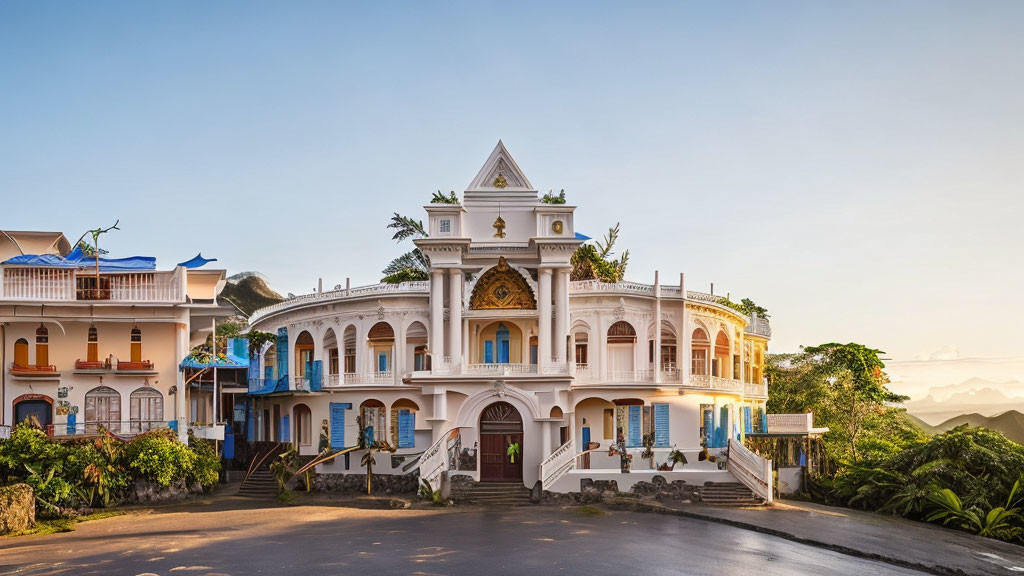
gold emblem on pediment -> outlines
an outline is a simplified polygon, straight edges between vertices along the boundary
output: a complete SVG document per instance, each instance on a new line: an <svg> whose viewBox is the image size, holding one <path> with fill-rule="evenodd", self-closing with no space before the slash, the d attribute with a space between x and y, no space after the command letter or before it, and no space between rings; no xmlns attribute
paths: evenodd
<svg viewBox="0 0 1024 576"><path fill-rule="evenodd" d="M508 183L506 179L503 175L499 173L499 174L492 183L494 188L502 189L506 188Z"/></svg>
<svg viewBox="0 0 1024 576"><path fill-rule="evenodd" d="M505 261L504 257L499 257L498 265L483 274L474 288L470 300L470 309L476 310L489 309L522 309L531 310L536 309L536 303L532 291L524 278Z"/></svg>
<svg viewBox="0 0 1024 576"><path fill-rule="evenodd" d="M495 238L505 238L506 236L505 230L506 224L499 214L493 225L496 231L494 235Z"/></svg>

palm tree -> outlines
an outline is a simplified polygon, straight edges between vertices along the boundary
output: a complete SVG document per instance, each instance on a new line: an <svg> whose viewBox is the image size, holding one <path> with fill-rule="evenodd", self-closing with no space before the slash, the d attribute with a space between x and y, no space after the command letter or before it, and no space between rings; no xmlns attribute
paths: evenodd
<svg viewBox="0 0 1024 576"><path fill-rule="evenodd" d="M394 259L382 272L385 276L381 281L385 283L398 283L408 281L427 280L430 265L428 257L417 248L414 249ZM429 237L422 222L400 214L394 213L390 223L387 228L395 230L392 239L398 242L408 239L424 238Z"/></svg>
<svg viewBox="0 0 1024 576"><path fill-rule="evenodd" d="M620 282L624 277L629 258L629 250L624 251L618 259L613 259L613 248L619 236L620 222L611 227L603 239L592 244L583 244L576 250L571 258L573 268L570 276L573 281L598 279L604 282Z"/></svg>

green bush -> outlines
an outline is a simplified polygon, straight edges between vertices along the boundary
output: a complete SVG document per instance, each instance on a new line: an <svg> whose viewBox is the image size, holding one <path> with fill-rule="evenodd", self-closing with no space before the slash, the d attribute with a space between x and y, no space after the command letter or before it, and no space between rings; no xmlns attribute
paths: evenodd
<svg viewBox="0 0 1024 576"><path fill-rule="evenodd" d="M220 461L211 442L192 438L189 445L182 444L170 429L155 430L141 434L127 442L108 436L75 441L55 442L40 430L27 425L15 426L10 440L0 441L0 483L25 482L34 488L39 513L44 516L65 515L71 507L114 506L125 496L136 479L145 478L165 487L183 480L191 484L197 482L208 490L219 481Z"/></svg>

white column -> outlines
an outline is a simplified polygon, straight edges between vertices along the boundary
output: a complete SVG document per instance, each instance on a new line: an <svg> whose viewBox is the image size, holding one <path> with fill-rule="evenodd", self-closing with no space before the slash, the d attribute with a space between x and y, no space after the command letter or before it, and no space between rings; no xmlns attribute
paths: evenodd
<svg viewBox="0 0 1024 576"><path fill-rule="evenodd" d="M540 373L544 373L544 367L550 362L551 354L551 291L552 271L548 268L539 269L538 280L538 369Z"/></svg>
<svg viewBox="0 0 1024 576"><path fill-rule="evenodd" d="M469 319L464 317L462 328L462 345L461 358L459 359L460 373L465 373L466 369L466 364L470 363L470 338Z"/></svg>
<svg viewBox="0 0 1024 576"><path fill-rule="evenodd" d="M680 289L682 297L681 330L680 338L678 340L682 345L682 349L679 353L678 357L682 359L681 374L683 386L689 384L691 372L692 356L692 334L689 328L689 314L687 310L686 303L685 279L684 274L680 273Z"/></svg>
<svg viewBox="0 0 1024 576"><path fill-rule="evenodd" d="M402 381L402 375L406 368L406 345L405 330L399 318L397 330L395 330L395 342L392 355L394 384L399 385ZM390 426L390 417L386 419Z"/></svg>
<svg viewBox="0 0 1024 576"><path fill-rule="evenodd" d="M178 440L186 444L188 440L188 426L187 428L188 417L186 399L186 388L183 371L176 369L176 387L177 391L175 396L177 424L178 428ZM175 347L175 359L183 359L188 346L188 329L186 324L175 324L176 328Z"/></svg>
<svg viewBox="0 0 1024 576"><path fill-rule="evenodd" d="M449 339L448 353L453 362L459 362L462 349L462 331L463 327L462 316L462 296L463 274L462 269L451 269L449 279Z"/></svg>
<svg viewBox="0 0 1024 576"><path fill-rule="evenodd" d="M566 351L569 320L570 316L569 309L569 271L565 269L558 269L555 284L555 296L556 300L555 317L555 335L554 348L552 356L557 359L557 363L564 363L566 359Z"/></svg>
<svg viewBox="0 0 1024 576"><path fill-rule="evenodd" d="M430 331L428 345L432 358L432 367L439 368L444 357L443 292L443 270L431 270L430 279Z"/></svg>
<svg viewBox="0 0 1024 576"><path fill-rule="evenodd" d="M542 461L550 455L552 451L551 444L552 444L551 440L552 436L551 431L552 422L548 421L542 421L542 446L541 459Z"/></svg>
<svg viewBox="0 0 1024 576"><path fill-rule="evenodd" d="M654 323L655 335L653 357L654 381L659 384L662 380L662 376L660 362L660 351L662 343L661 334L661 289L659 281L659 272L655 271L654 285L655 307L654 315L655 319Z"/></svg>

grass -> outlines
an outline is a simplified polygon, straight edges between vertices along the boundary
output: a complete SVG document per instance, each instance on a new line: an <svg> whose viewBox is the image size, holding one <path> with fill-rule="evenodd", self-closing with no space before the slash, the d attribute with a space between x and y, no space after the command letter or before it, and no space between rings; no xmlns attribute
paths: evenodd
<svg viewBox="0 0 1024 576"><path fill-rule="evenodd" d="M33 527L23 531L9 534L9 536L40 535L68 532L74 531L75 527L77 523L124 515L128 511L120 510L103 510L72 519L62 518L38 520Z"/></svg>
<svg viewBox="0 0 1024 576"><path fill-rule="evenodd" d="M573 509L577 512L576 513L582 516L599 516L606 515L604 511L594 507L590 506L580 506Z"/></svg>

